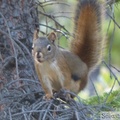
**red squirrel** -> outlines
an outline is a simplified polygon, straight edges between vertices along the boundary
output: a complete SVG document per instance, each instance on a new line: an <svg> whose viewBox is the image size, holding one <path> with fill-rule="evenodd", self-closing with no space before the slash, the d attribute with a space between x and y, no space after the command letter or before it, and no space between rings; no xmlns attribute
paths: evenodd
<svg viewBox="0 0 120 120"><path fill-rule="evenodd" d="M77 9L75 13L74 24L74 37L70 42L70 49L69 51L59 48L55 43L56 38L56 34L54 32L50 33L48 37L40 37L39 38L37 29L34 33L33 40L33 48L32 53L34 60L35 67L37 74L45 93L46 98L49 99L53 97L53 91L57 92L61 89L65 89L75 93L76 94L80 92L86 85L88 80L88 77L91 72L100 62L102 58L102 51L104 42L104 38L102 32L103 12L102 14L103 5L96 0L78 0L78 2Z"/></svg>

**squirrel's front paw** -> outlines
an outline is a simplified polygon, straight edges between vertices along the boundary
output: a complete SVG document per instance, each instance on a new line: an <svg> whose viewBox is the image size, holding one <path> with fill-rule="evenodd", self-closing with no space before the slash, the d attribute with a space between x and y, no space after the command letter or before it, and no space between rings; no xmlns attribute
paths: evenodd
<svg viewBox="0 0 120 120"><path fill-rule="evenodd" d="M49 94L47 94L42 98L45 99L49 100L53 98L53 95Z"/></svg>

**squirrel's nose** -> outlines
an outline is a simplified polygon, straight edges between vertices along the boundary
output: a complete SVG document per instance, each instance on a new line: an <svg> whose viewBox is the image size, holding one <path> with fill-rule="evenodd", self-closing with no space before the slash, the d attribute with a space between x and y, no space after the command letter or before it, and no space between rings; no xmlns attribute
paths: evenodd
<svg viewBox="0 0 120 120"><path fill-rule="evenodd" d="M43 56L44 55L40 52L37 52L36 56L38 57L36 58L42 58Z"/></svg>

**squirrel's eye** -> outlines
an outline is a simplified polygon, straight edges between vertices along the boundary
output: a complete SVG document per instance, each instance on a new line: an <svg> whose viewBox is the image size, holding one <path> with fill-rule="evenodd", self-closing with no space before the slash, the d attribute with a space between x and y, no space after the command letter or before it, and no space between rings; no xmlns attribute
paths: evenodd
<svg viewBox="0 0 120 120"><path fill-rule="evenodd" d="M49 45L47 45L47 49L50 53L51 49L51 46Z"/></svg>

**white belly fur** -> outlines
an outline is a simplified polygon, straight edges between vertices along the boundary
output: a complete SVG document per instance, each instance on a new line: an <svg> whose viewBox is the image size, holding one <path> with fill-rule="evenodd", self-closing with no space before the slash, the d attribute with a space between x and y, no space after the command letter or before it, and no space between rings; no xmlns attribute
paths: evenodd
<svg viewBox="0 0 120 120"><path fill-rule="evenodd" d="M63 87L64 79L64 77L57 63L57 61L53 61L55 62L51 63L50 68L55 72L58 77L58 79L62 87Z"/></svg>

